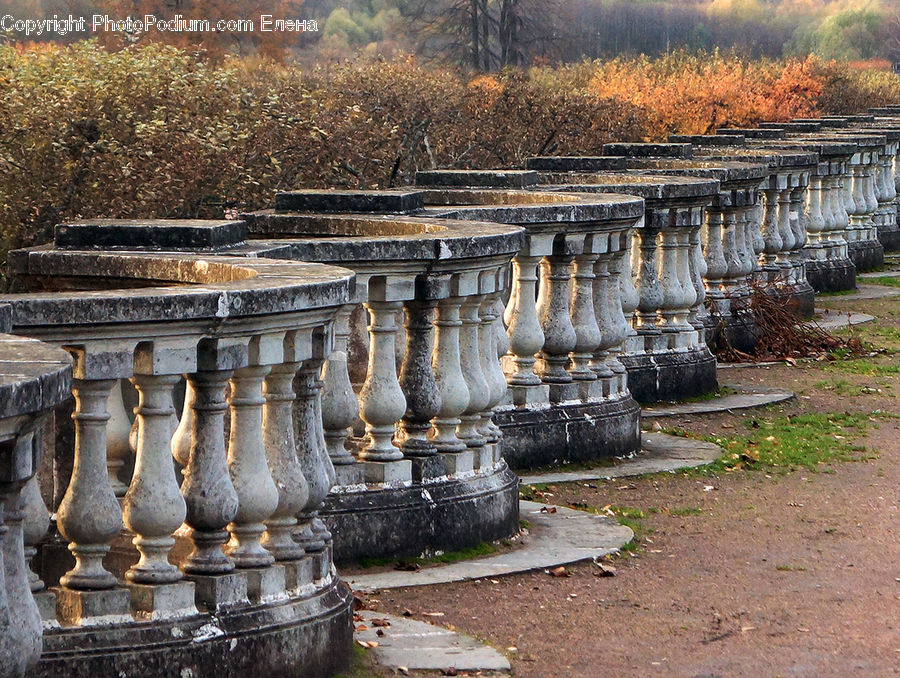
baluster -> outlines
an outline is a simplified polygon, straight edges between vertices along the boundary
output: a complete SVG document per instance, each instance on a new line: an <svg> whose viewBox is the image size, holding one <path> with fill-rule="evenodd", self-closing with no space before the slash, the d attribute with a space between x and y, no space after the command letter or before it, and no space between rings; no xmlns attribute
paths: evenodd
<svg viewBox="0 0 900 678"><path fill-rule="evenodd" d="M610 381L615 375L607 361L610 349L614 343L615 331L610 313L610 301L611 287L616 286L616 281L611 281L609 266L611 257L607 251L599 255L594 265L594 315L598 328L600 339L593 352L590 367L599 383L595 384L588 395L594 399L600 398L610 394L611 390Z"/></svg>
<svg viewBox="0 0 900 678"><path fill-rule="evenodd" d="M492 420L494 408L500 403L506 391L506 380L500 363L498 346L499 342L497 327L497 302L499 298L499 292L493 291L485 297L480 309L481 325L479 329L479 352L482 362L482 369L489 387L490 393L487 403L481 414L481 419L478 430L488 443L495 443L499 442L501 435L499 427Z"/></svg>
<svg viewBox="0 0 900 678"><path fill-rule="evenodd" d="M763 264L769 278L769 282L775 282L774 278L779 274L778 256L782 249L783 243L780 233L779 220L779 202L780 192L777 187L770 184L763 191L765 201L764 220L762 228L762 234L764 239ZM774 184L780 178L774 176L770 178Z"/></svg>
<svg viewBox="0 0 900 678"><path fill-rule="evenodd" d="M352 426L359 415L359 404L349 376L347 351L349 335L349 324L353 306L345 305L338 312L335 319L334 336L335 349L329 356L324 365L322 375L324 386L322 409L326 443L333 465L340 466L355 464L355 460L345 444L352 431Z"/></svg>
<svg viewBox="0 0 900 678"><path fill-rule="evenodd" d="M710 300L715 314L721 317L727 317L730 313L728 301L726 295L725 278L728 271L728 262L725 256L723 229L724 225L724 216L721 211L708 210L703 230L703 244L707 270L706 279L707 295Z"/></svg>
<svg viewBox="0 0 900 678"><path fill-rule="evenodd" d="M508 335L512 360L512 372L507 374L507 380L510 385L528 387L541 385L541 380L534 371L536 354L542 349L545 339L542 327L537 314L535 299L537 278L536 269L542 258L533 256L524 256L521 252L513 259L513 283L511 297L504 314L504 319L508 329Z"/></svg>
<svg viewBox="0 0 900 678"><path fill-rule="evenodd" d="M690 227L682 226L677 229L675 234L676 242L676 258L678 270L678 277L681 287L681 299L677 317L677 324L684 330L694 330L693 326L689 322L691 310L695 305L697 298L697 294L694 288L691 272L690 257Z"/></svg>
<svg viewBox="0 0 900 678"><path fill-rule="evenodd" d="M111 391L108 401L108 407L109 419L107 423L107 466L111 485L116 496L120 498L124 496L128 488L128 484L123 482L120 477L123 468L132 454L132 449L130 441L131 424L124 403L123 387L125 381L119 380Z"/></svg>
<svg viewBox="0 0 900 678"><path fill-rule="evenodd" d="M176 582L182 578L181 572L167 560L175 541L172 535L186 518L186 503L179 489L170 455L170 417L173 410L171 393L179 379L178 375L137 374L131 379L138 391L139 401L136 411L138 426L137 449L134 476L122 504L123 516L126 527L135 534L133 542L140 555L139 561L127 571L125 576L128 581L140 584L159 584Z"/></svg>
<svg viewBox="0 0 900 678"><path fill-rule="evenodd" d="M3 601L0 599L0 622L7 621L6 625L0 623L0 628L10 645L10 652L0 655L3 659L0 672L4 672L8 666L17 666L16 675L23 675L26 669L36 663L41 652L42 640L42 626L40 613L31 592L29 584L29 569L25 559L23 525L26 515L22 490L28 480L37 470L38 460L35 455L33 431L20 435L14 444L10 458L0 460L0 529L4 534L0 533L0 579L5 580L7 618L3 619ZM0 637L0 649L5 639ZM0 581L0 589L4 588Z"/></svg>
<svg viewBox="0 0 900 678"><path fill-rule="evenodd" d="M299 516L299 532L296 537L307 553L323 552L332 535L318 516L321 507L334 484L335 473L326 449L321 416L321 382L318 378L323 362L323 358L314 358L303 362L296 379L296 416L298 431L298 458L309 488L308 500ZM392 305L388 314L391 319L390 343L393 344L393 324L395 307ZM388 354L392 367L394 363L393 346L386 346L390 350Z"/></svg>
<svg viewBox="0 0 900 678"><path fill-rule="evenodd" d="M661 228L661 245L662 255L660 261L659 277L661 282L662 300L659 306L660 326L661 332L672 333L680 331L681 327L680 317L683 306L683 287L679 278L678 253L678 230L673 227ZM675 348L670 344L669 348Z"/></svg>
<svg viewBox="0 0 900 678"><path fill-rule="evenodd" d="M707 269L702 253L700 239L700 226L692 226L687 236L688 245L689 275L694 294L694 300L690 310L688 321L699 333L700 343L705 344L705 331L704 318L708 316L705 306L706 293L704 279ZM745 226L739 220L739 227Z"/></svg>
<svg viewBox="0 0 900 678"><path fill-rule="evenodd" d="M460 356L466 356L461 362L462 371L469 396L467 407L460 416L460 423L457 429L457 437L465 442L467 447L476 448L483 446L487 440L477 431L481 418L481 414L487 405L490 397L489 386L484 375L480 355L479 329L481 322L479 310L484 299L484 295L474 294L465 298L461 307Z"/></svg>
<svg viewBox="0 0 900 678"><path fill-rule="evenodd" d="M273 366L264 383L263 434L267 461L278 491L278 505L266 521L266 530L261 543L279 562L299 560L304 554L304 548L295 542L292 535L297 524L297 515L309 501L309 487L298 458L298 447L294 429L294 405L296 398L293 384L295 376L301 365L299 360L288 359L289 354L292 358L299 358L299 335L292 333L285 338L286 362Z"/></svg>
<svg viewBox="0 0 900 678"><path fill-rule="evenodd" d="M584 253L576 256L573 262L571 299L572 319L576 337L576 343L570 355L572 366L570 372L573 380L586 382L595 381L598 377L597 373L592 369L590 364L602 342L601 327L608 332L609 320L605 297L598 299L595 293L595 282L596 278L595 267L600 254L594 250L601 245L598 236L591 236L587 239ZM599 300L606 317L597 314L597 304Z"/></svg>
<svg viewBox="0 0 900 678"><path fill-rule="evenodd" d="M781 269L780 274L784 282L789 283L793 282L792 266L789 257L789 253L795 245L796 240L793 232L791 214L791 190L789 186L780 190L778 196L778 229L782 245L776 257L776 261Z"/></svg>
<svg viewBox="0 0 900 678"><path fill-rule="evenodd" d="M370 320L368 327L370 337L369 356L366 379L359 394L360 414L366 425L367 442L359 457L368 461L388 462L403 459L403 453L392 443L396 424L406 412L407 403L397 377L395 352L396 312L402 307L401 302L371 301L365 304Z"/></svg>
<svg viewBox="0 0 900 678"><path fill-rule="evenodd" d="M625 306L631 302L626 302L623 297L623 279L627 278L627 282L632 292L634 291L630 266L630 232L623 232L611 239L612 254L608 262L606 284L606 295L608 313L610 320L610 329L605 335L611 345L607 348L607 364L615 376L614 389L615 394L625 392L627 388L627 370L619 358L625 351L624 342L629 335L634 332L625 315Z"/></svg>
<svg viewBox="0 0 900 678"><path fill-rule="evenodd" d="M823 177L815 172L810 178L810 184L808 190L808 215L807 232L808 242L806 248L809 252L812 259L823 260L824 234L827 228L826 219L823 210Z"/></svg>
<svg viewBox="0 0 900 678"><path fill-rule="evenodd" d="M740 275L741 267L737 243L737 223L734 209L728 209L724 214L722 233L722 242L724 258L726 263L726 270L724 283L727 291L733 302L739 300L740 296L738 279Z"/></svg>
<svg viewBox="0 0 900 678"><path fill-rule="evenodd" d="M843 178L844 192L843 198L844 206L848 216L847 237L848 242L857 242L860 238L857 230L857 224L859 217L859 210L863 201L858 183L859 159L859 155L854 155L847 167L847 171Z"/></svg>
<svg viewBox="0 0 900 678"><path fill-rule="evenodd" d="M645 225L643 229L637 233L637 238L639 257L639 263L637 283L639 298L635 323L635 328L639 334L646 335L660 334L659 317L659 310L663 302L663 291L660 281L660 260L658 242L660 231Z"/></svg>
<svg viewBox="0 0 900 678"><path fill-rule="evenodd" d="M102 561L109 549L109 542L122 530L121 510L109 480L106 463L106 423L109 418L106 406L110 391L117 384L116 380L91 380L76 378L73 382L75 437L74 465L69 485L57 512L57 523L60 533L70 542L69 549L75 557L75 567L61 578L60 583L66 588L78 590L99 590L113 588L116 584L116 577L104 568Z"/></svg>
<svg viewBox="0 0 900 678"><path fill-rule="evenodd" d="M37 476L33 476L26 484L22 492L22 499L25 511L24 534L25 549L24 547L25 560L29 565L28 578L30 591L35 594L45 590L45 584L31 566L32 561L37 553L37 546L47 533L50 523L48 510L41 494ZM34 444L39 444L37 436Z"/></svg>
<svg viewBox="0 0 900 678"><path fill-rule="evenodd" d="M224 414L227 408L224 396L225 387L232 375L233 370L210 370L202 369L186 377L193 391L191 443L188 462L183 472L182 492L187 506L186 522L189 527L193 549L181 565L183 572L194 575L218 575L232 572L235 565L222 549L229 536L226 527L237 514L239 501L229 473L224 438Z"/></svg>
<svg viewBox="0 0 900 678"><path fill-rule="evenodd" d="M546 256L541 264L541 275L537 306L538 314L544 336L544 344L540 352L537 372L545 383L554 384L570 384L573 380L567 369L569 362L569 353L574 349L576 342L576 334L572 323L569 305L570 265L574 257L567 254ZM553 395L554 391L551 387L551 399L558 400Z"/></svg>
<svg viewBox="0 0 900 678"><path fill-rule="evenodd" d="M469 392L462 371L460 359L460 307L463 300L457 296L439 300L436 322L436 343L433 361L434 372L440 394L441 407L433 422L434 427L432 441L439 452L459 452L466 449L466 444L457 437L456 431L460 421L459 416L465 412L469 402ZM511 343L515 352L514 335L511 334Z"/></svg>
<svg viewBox="0 0 900 678"><path fill-rule="evenodd" d="M404 455L410 457L428 457L437 453L437 449L429 439L431 420L440 412L441 400L432 364L434 348L434 310L438 303L433 300L416 300L405 302L406 352L400 375L400 385L406 399L406 411L400 423L402 443L400 447Z"/></svg>
<svg viewBox="0 0 900 678"><path fill-rule="evenodd" d="M271 369L270 365L256 364L235 371L231 381L231 390L228 400L230 408L230 432L228 452L228 465L234 489L238 497L238 511L228 528L231 535L226 551L237 567L246 568L266 567L274 563L274 557L259 543L265 530L264 521L272 515L278 505L278 493L267 464L262 424L262 414L265 401L262 392L263 382Z"/></svg>

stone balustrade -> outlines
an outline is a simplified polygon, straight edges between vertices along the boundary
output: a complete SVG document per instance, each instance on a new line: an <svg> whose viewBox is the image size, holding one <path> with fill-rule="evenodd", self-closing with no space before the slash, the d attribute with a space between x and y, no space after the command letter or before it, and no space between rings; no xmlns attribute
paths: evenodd
<svg viewBox="0 0 900 678"><path fill-rule="evenodd" d="M245 215L256 246L279 250L284 258L341 264L357 272L357 295L339 314L334 350L324 364L325 399L323 403L324 435L338 480L321 515L334 533L341 535L335 545L338 560L416 555L429 551L457 549L513 535L518 531L517 480L500 453L501 432L493 414L506 392L499 356L506 352L506 337L500 320L502 300L509 286L508 263L523 245L524 232L515 226L400 215L422 211L422 194L410 191L357 192L292 191L276 195L275 209Z"/></svg>
<svg viewBox="0 0 900 678"><path fill-rule="evenodd" d="M817 154L779 148L775 140L770 147L765 142L784 134L779 130L757 130L727 129L716 135L672 135L669 140L675 143L693 143L695 156L707 159L768 163L769 175L762 185L762 247L760 251L757 279L769 293L782 296L789 300L796 313L802 317L811 317L814 309L814 291L806 277L804 249L807 243L806 194L812 171L818 167ZM763 139L750 146L740 132L757 132Z"/></svg>
<svg viewBox="0 0 900 678"><path fill-rule="evenodd" d="M752 277L759 267L757 259L762 245L761 220L758 208L761 182L768 177L767 165L724 161L711 161L701 158L678 158L649 156L644 153L665 153L673 147L662 144L609 144L603 148L606 153L621 153L627 169L649 174L691 176L719 181L719 192L707 208L701 239L705 269L702 274L705 285L705 301L708 310L706 328L707 343L714 345L722 332L729 345L743 351L750 351L756 343L758 334L753 317L748 311Z"/></svg>
<svg viewBox="0 0 900 678"><path fill-rule="evenodd" d="M72 406L56 411L54 449L44 470L45 492L26 492L24 511L35 524L25 531L25 546L34 557L31 590L43 617L43 655L32 676L206 675L212 665L222 675L330 675L348 665L351 647L351 597L332 567L330 535L316 515L334 479L322 432L319 368L332 347L334 315L354 297L353 271L330 266L268 259L261 248L240 244L247 229L242 222L171 222L98 221L59 225L55 245L10 253L9 271L29 292L2 297L13 308L13 333L60 347L73 359ZM125 402L136 404L133 436ZM52 515L55 529L43 540Z"/></svg>
<svg viewBox="0 0 900 678"><path fill-rule="evenodd" d="M705 210L719 194L719 181L685 176L666 176L640 171L624 171L624 160L620 159L622 170L598 172L592 171L589 159L577 159L572 165L566 158L532 160L532 167L538 167L542 190L565 192L618 193L642 197L645 202L645 215L635 231L631 246L631 281L624 284L623 309L631 321L620 360L628 370L629 388L636 399L646 402L694 396L716 389L716 363L706 343L704 260L701 238ZM659 154L661 150L649 144L644 151L649 154ZM691 148L685 143L683 151L688 156ZM567 171L558 167L575 167Z"/></svg>
<svg viewBox="0 0 900 678"><path fill-rule="evenodd" d="M36 474L42 462L46 427L53 414L53 409L69 396L71 385L71 359L66 352L35 340L12 335L12 307L0 304L0 678L21 678L37 664L42 650L42 621L32 591L40 590L44 584L28 566L34 554L34 545L46 532L48 524L46 511L43 507Z"/></svg>

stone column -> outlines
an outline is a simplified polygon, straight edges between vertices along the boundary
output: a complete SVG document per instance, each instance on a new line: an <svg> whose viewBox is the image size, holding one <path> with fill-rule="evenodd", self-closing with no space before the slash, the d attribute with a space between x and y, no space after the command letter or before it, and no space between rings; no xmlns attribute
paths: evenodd
<svg viewBox="0 0 900 678"><path fill-rule="evenodd" d="M541 264L541 277L537 304L538 314L544 336L544 343L540 352L537 371L543 382L550 385L550 398L553 403L571 399L577 391L571 389L572 377L567 370L569 363L569 353L574 349L577 340L571 317L569 305L570 265L574 257L568 254L555 254L544 258Z"/></svg>
<svg viewBox="0 0 900 678"><path fill-rule="evenodd" d="M769 283L774 283L781 273L781 269L778 263L778 258L784 244L781 236L779 224L779 199L781 192L777 184L784 181L783 177L772 175L769 183L763 191L765 202L764 218L762 233L764 241L763 260L763 267L766 278Z"/></svg>
<svg viewBox="0 0 900 678"><path fill-rule="evenodd" d="M544 346L544 334L538 318L535 303L537 277L536 268L541 260L540 256L525 256L521 252L513 259L513 284L510 299L503 316L508 329L511 358L511 369L507 371L507 382L515 391L518 386L524 390L541 385L541 381L534 370L535 356Z"/></svg>
<svg viewBox="0 0 900 678"><path fill-rule="evenodd" d="M107 466L110 478L110 483L116 496L120 498L124 496L128 488L128 484L122 481L120 477L123 468L132 454L132 449L129 441L131 428L131 423L124 405L123 388L124 381L119 380L111 391L108 401L108 412L110 417L107 423Z"/></svg>
<svg viewBox="0 0 900 678"><path fill-rule="evenodd" d="M296 398L293 384L295 376L301 365L300 357L309 357L300 349L301 337L296 333L289 333L285 341L285 362L273 366L264 383L263 435L267 461L278 491L278 503L275 510L266 521L266 530L261 543L279 562L297 561L305 554L302 546L295 542L292 535L297 524L297 515L309 501L309 488L298 458L298 448L295 436L293 411Z"/></svg>
<svg viewBox="0 0 900 678"><path fill-rule="evenodd" d="M506 339L505 332L499 332L497 326L499 293L496 288L500 284L497 283L494 290L485 297L480 310L481 324L479 331L479 352L482 362L482 369L489 387L490 393L488 400L481 414L481 420L478 431L484 436L488 443L496 443L500 441L501 433L499 428L492 420L494 408L501 402L506 392L507 384L499 359L501 354L498 346L501 338Z"/></svg>
<svg viewBox="0 0 900 678"><path fill-rule="evenodd" d="M598 374L591 368L590 363L601 343L601 322L609 323L608 310L605 304L601 305L606 317L597 315L596 299L595 295L596 279L595 267L599 256L600 246L599 237L592 235L586 239L584 253L576 256L572 268L572 283L571 298L572 320L576 337L576 343L570 355L571 363L570 377L577 382L588 382L597 381ZM582 399L587 397L587 391L583 390ZM585 390L589 385L581 384Z"/></svg>
<svg viewBox="0 0 900 678"><path fill-rule="evenodd" d="M136 413L138 428L135 468L131 484L122 502L124 524L135 535L133 542L140 555L139 560L124 574L132 593L132 609L136 615L147 618L196 614L193 583L181 581L182 573L167 560L175 541L172 535L186 518L186 503L179 489L170 451L171 441L172 390L181 378L178 374L136 374L132 381L137 389L139 401ZM138 354L136 364L142 363Z"/></svg>
<svg viewBox="0 0 900 678"><path fill-rule="evenodd" d="M25 559L23 526L26 516L26 508L22 492L24 486L35 474L40 463L39 448L34 445L33 431L20 432L17 439L0 443L0 631L0 676L21 677L37 663L42 650L42 627L40 613L31 592L28 565Z"/></svg>
<svg viewBox="0 0 900 678"><path fill-rule="evenodd" d="M781 241L781 247L775 256L775 263L780 267L779 278L782 282L789 284L794 283L793 268L788 254L795 247L796 241L791 223L791 193L790 180L788 176L786 185L779 190L777 200L778 230Z"/></svg>
<svg viewBox="0 0 900 678"><path fill-rule="evenodd" d="M407 404L397 376L395 357L396 312L402 307L401 301L370 301L365 304L370 320L368 327L370 342L366 380L359 395L360 415L366 425L367 443L359 455L362 460L378 462L391 462L403 459L403 453L393 443L396 423L404 416Z"/></svg>
<svg viewBox="0 0 900 678"><path fill-rule="evenodd" d="M117 380L91 380L76 378L73 382L75 437L74 465L69 485L57 512L57 523L60 533L70 542L69 549L75 557L75 567L59 580L64 588L78 590L95 590L110 589L116 586L116 577L104 568L102 561L109 549L109 544L122 528L121 511L109 479L106 463L106 424L109 418L106 406L110 390L117 385Z"/></svg>
<svg viewBox="0 0 900 678"><path fill-rule="evenodd" d="M404 303L406 339L406 350L400 376L400 385L406 399L406 410L400 424L402 441L400 447L405 456L414 458L429 457L437 454L437 449L429 438L432 429L431 421L440 411L441 400L432 364L434 348L434 311L438 303L433 300L412 300Z"/></svg>
<svg viewBox="0 0 900 678"><path fill-rule="evenodd" d="M658 337L661 333L659 311L663 303L664 294L660 281L660 273L661 269L658 242L660 235L659 229L646 225L636 233L636 239L639 255L639 262L636 286L639 297L635 322L635 330L644 337L646 350L654 350L652 343L654 335Z"/></svg>
<svg viewBox="0 0 900 678"><path fill-rule="evenodd" d="M707 295L714 313L724 319L730 316L730 307L726 293L730 293L730 280L726 282L728 271L728 260L725 255L723 231L724 225L724 216L720 210L708 210L703 231L703 246L707 269L706 279Z"/></svg>
<svg viewBox="0 0 900 678"><path fill-rule="evenodd" d="M818 261L825 260L826 256L825 242L828 225L823 207L825 202L823 198L826 191L825 184L825 178L821 173L820 169L811 175L808 190L808 240L806 248L809 258Z"/></svg>
<svg viewBox="0 0 900 678"><path fill-rule="evenodd" d="M606 297L610 320L610 331L605 334L610 343L608 348L606 362L615 376L613 383L612 393L624 393L627 389L627 370L619 358L625 351L624 342L629 335L634 332L627 318L631 316L636 302L636 292L633 286L630 263L630 230L613 235L610 240L611 256L608 263L608 275L606 289ZM627 301L623 290L626 284L634 298ZM626 318L626 307L629 311Z"/></svg>
<svg viewBox="0 0 900 678"><path fill-rule="evenodd" d="M322 379L324 384L323 401L323 421L326 443L332 463L336 466L349 466L356 462L347 447L347 440L352 432L352 426L359 415L359 404L349 376L347 350L349 334L349 323L353 306L342 306L335 317L334 341L335 347L323 366Z"/></svg>
<svg viewBox="0 0 900 678"><path fill-rule="evenodd" d="M480 351L479 329L481 324L480 309L485 295L473 294L464 298L461 308L460 349L461 365L463 376L469 396L466 408L460 416L460 423L457 429L457 437L466 443L467 447L476 449L484 446L487 440L478 430L482 414L490 399L489 386L483 372Z"/></svg>
<svg viewBox="0 0 900 678"><path fill-rule="evenodd" d="M434 373L440 395L441 407L433 422L434 427L432 442L440 453L452 453L461 452L466 449L466 444L457 437L457 428L460 422L459 416L465 412L469 402L469 393L462 371L460 356L460 308L463 300L457 296L439 300L436 322L436 342L433 360ZM511 342L515 351L514 338L511 334Z"/></svg>
<svg viewBox="0 0 900 678"><path fill-rule="evenodd" d="M588 385L587 397L596 400L609 396L612 392L612 381L615 375L608 362L609 354L609 349L613 346L616 333L610 311L610 297L613 287L617 287L617 280L612 280L609 267L612 256L607 252L598 255L594 268L594 289L593 296L595 321L598 327L598 333L600 340L593 351L590 366L596 377L596 382ZM609 249L607 244L604 249Z"/></svg>

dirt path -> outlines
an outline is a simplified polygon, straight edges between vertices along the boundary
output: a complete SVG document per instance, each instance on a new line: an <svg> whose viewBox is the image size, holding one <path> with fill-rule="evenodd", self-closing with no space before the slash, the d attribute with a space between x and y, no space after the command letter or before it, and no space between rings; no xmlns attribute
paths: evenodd
<svg viewBox="0 0 900 678"><path fill-rule="evenodd" d="M816 465L816 469L741 469L710 474L672 474L606 482L559 484L544 489L548 501L602 510L607 506L632 520L639 536L639 548L614 562L616 577L600 577L593 563L571 567L569 577L557 578L541 572L467 583L389 591L374 595L378 609L435 621L422 613L443 612L440 623L484 640L509 655L515 676L723 676L896 676L900 669L900 419L875 414L855 461ZM706 435L737 437L749 432L748 421L812 413L900 413L897 401L897 355L883 355L839 366L821 364L727 370L721 380L783 386L796 390L798 400L763 411L693 417L663 423ZM899 302L834 302L833 306L852 307L880 316L878 327L864 330L865 338L900 346Z"/></svg>

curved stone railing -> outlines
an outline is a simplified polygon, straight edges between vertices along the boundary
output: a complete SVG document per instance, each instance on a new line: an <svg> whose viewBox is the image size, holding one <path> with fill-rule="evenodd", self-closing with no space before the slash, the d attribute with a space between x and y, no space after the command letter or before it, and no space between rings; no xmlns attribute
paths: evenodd
<svg viewBox="0 0 900 678"><path fill-rule="evenodd" d="M707 208L701 239L704 261L705 302L709 312L706 316L706 339L711 344L716 342L720 331L725 333L728 344L742 351L750 351L757 341L757 331L751 315L747 313L751 279L758 267L757 259L762 243L758 210L761 183L768 175L767 166L760 164L708 160L701 158L656 157L647 153L665 153L672 147L662 144L608 144L603 150L617 157L592 158L595 170L614 169L613 163L623 160L626 168L644 173L695 177L719 181L719 192ZM583 168L587 165L578 158L529 159L530 166L554 164L561 170L575 163Z"/></svg>
<svg viewBox="0 0 900 678"><path fill-rule="evenodd" d="M13 307L13 332L64 348L74 358L72 432L58 415L52 468L53 497L32 493L25 508L36 524L26 534L26 547L38 551L31 588L45 618L44 653L34 675L181 675L207 673L212 665L225 677L251 673L329 675L347 665L350 651L350 595L332 567L330 537L316 514L334 478L321 431L319 368L331 348L333 317L353 297L354 275L343 268L256 258L264 252L240 246L215 254L219 238L232 242L245 228L240 222L83 222L57 227L57 245L10 254L10 270L31 292L2 297ZM131 425L124 403L132 394L129 383L137 390L133 458L129 443ZM141 244L157 250L164 248L211 249L207 254L139 252ZM175 418L176 390L184 375L186 389L180 422ZM43 501L51 506L57 532L42 541L50 520Z"/></svg>
<svg viewBox="0 0 900 678"><path fill-rule="evenodd" d="M523 230L513 226L370 213L376 211L402 213L421 209L421 194L399 191L382 193L295 191L276 195L276 209L244 215L257 245L281 250L283 258L343 264L357 273L357 296L340 314L335 351L325 363L324 427L328 450L337 472L337 486L329 498L323 516L339 537L335 550L339 560L419 554L425 551L456 549L512 535L518 531L517 481L500 454L500 432L492 417L506 390L498 356L506 351L499 306L508 286L508 264L523 244ZM367 211L371 214L328 213L337 210Z"/></svg>
<svg viewBox="0 0 900 678"><path fill-rule="evenodd" d="M42 650L42 626L40 614L32 594L36 577L29 569L36 532L41 529L40 519L32 509L41 496L36 475L42 460L46 427L55 407L68 397L71 386L71 359L66 352L35 340L11 335L12 315L10 305L0 305L0 678L19 678L36 665Z"/></svg>
<svg viewBox="0 0 900 678"><path fill-rule="evenodd" d="M720 130L721 136L696 136L674 135L669 138L674 143L693 143L695 156L718 160L734 160L744 162L766 162L769 167L769 176L763 185L762 226L763 245L759 258L758 280L767 286L770 292L780 294L790 299L795 310L801 317L811 317L814 309L814 290L806 278L804 248L807 242L806 219L800 216L806 212L806 192L812 171L817 167L818 157L813 153L806 153L762 145L747 145L740 133L754 130ZM770 138L784 135L780 130L755 130L756 136Z"/></svg>
<svg viewBox="0 0 900 678"><path fill-rule="evenodd" d="M620 193L642 197L645 202L645 215L635 232L631 248L631 280L624 283L623 308L631 323L621 359L628 371L629 387L637 400L648 402L688 397L713 391L716 386L716 363L705 342L705 286L703 278L705 266L700 232L704 222L704 211L719 194L719 181L682 176L665 176L642 172L541 171L539 175L543 190L569 192Z"/></svg>

